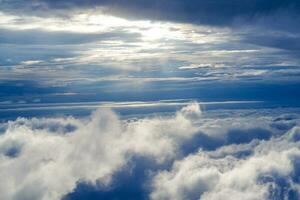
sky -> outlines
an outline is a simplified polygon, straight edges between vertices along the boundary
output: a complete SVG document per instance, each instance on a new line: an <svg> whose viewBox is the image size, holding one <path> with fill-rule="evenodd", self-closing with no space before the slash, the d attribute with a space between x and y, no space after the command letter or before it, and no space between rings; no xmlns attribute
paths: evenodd
<svg viewBox="0 0 300 200"><path fill-rule="evenodd" d="M0 175L4 179L0 184L0 199L15 200L137 199L162 200L202 200L237 199L254 200L295 200L300 198L299 162L300 148L300 2L296 0L88 0L0 0Z"/></svg>

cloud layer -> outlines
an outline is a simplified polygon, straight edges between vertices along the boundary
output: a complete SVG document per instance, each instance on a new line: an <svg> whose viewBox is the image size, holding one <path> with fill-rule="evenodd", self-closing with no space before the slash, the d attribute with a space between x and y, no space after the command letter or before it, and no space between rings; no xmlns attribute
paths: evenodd
<svg viewBox="0 0 300 200"><path fill-rule="evenodd" d="M201 151L182 160L175 162L171 170L160 172L154 179L154 190L151 195L151 199L199 199L203 200L240 199L252 200L267 199L298 199L300 194L300 187L298 178L299 174L299 164L298 160L300 155L299 146L299 127L295 127L281 137L267 141L254 141L248 144L232 145L220 148L218 150L209 152Z"/></svg>
<svg viewBox="0 0 300 200"><path fill-rule="evenodd" d="M72 117L64 118L21 118L1 124L0 147L0 171L2 179L0 186L1 195L6 199L39 199L54 200L64 198L73 199L65 195L71 192L75 192L79 183L86 183L100 191L105 187L108 192L111 185L119 181L118 172L130 170L129 163L136 162L137 167L141 164L133 158L142 157L159 167L152 168L151 173L144 177L143 181L147 187L144 192L149 191L150 199L220 199L224 198L249 199L297 199L299 195L299 161L300 129L298 125L300 121L297 114L282 114L278 118L274 112L251 113L251 111L239 111L237 115L228 111L215 111L203 115L197 103L192 103L174 114L133 119L126 119L120 120L118 116L110 110L100 109L96 111L88 118L78 119ZM147 171L147 166L143 165L143 169Z"/></svg>
<svg viewBox="0 0 300 200"><path fill-rule="evenodd" d="M229 25L236 21L250 21L258 17L264 17L285 12L294 12L299 14L300 5L298 1L291 0L293 1L270 0L266 1L262 0L246 0L241 3L240 1L236 0L207 1L203 0L182 1L178 0L173 1L167 0L163 1L155 0L136 0L132 1L122 0L101 0L79 1L63 0L51 1L45 0L37 2L33 1L28 1L17 0L13 1L2 1L3 4L9 7L17 8L23 6L31 9L35 11L41 10L54 9L91 8L91 7L100 6L107 12L123 16L138 18L148 18L156 20L167 20L192 23L215 25Z"/></svg>
<svg viewBox="0 0 300 200"><path fill-rule="evenodd" d="M24 1L20 0L8 1L0 1L0 66L0 80L32 80L32 76L39 84L58 85L80 83L80 88L86 84L105 85L107 81L115 83L119 86L119 81L123 81L127 84L135 83L137 87L149 82L163 82L167 85L172 82L193 84L195 82L218 80L264 81L268 80L281 82L285 80L299 82L299 68L299 1L264 1L260 0L250 1L198 1L96 1Z"/></svg>
<svg viewBox="0 0 300 200"><path fill-rule="evenodd" d="M114 113L108 110L99 110L93 113L90 118L82 121L78 119L71 118L61 119L35 119L29 120L20 118L16 121L7 123L5 133L1 134L0 142L1 162L0 166L1 176L5 177L0 186L1 196L6 199L43 199L50 200L59 199L64 195L72 191L75 187L77 182L82 181L90 182L94 184L109 185L113 174L125 166L130 157L136 154L152 158L155 162L162 163L176 157L181 143L190 138L197 132L197 128L193 127L192 118L200 116L199 104L192 104L180 111L174 116L145 119L129 122L121 122Z"/></svg>

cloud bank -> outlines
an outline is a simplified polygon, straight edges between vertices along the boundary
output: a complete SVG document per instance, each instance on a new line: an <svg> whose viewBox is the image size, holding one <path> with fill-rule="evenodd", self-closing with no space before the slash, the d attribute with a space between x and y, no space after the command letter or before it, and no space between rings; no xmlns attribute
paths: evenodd
<svg viewBox="0 0 300 200"><path fill-rule="evenodd" d="M161 167L151 169L151 173L144 177L143 181L147 187L150 199L205 199L267 199L299 199L299 175L300 139L299 116L288 114L277 117L270 113L252 114L240 112L238 117L227 111L210 116L206 114L204 117L198 103L192 103L174 114L121 120L114 112L106 109L99 109L91 114L89 118L21 118L1 124L0 147L0 173L3 178L0 185L1 196L5 199L12 200L26 199L30 200L41 199L45 200L68 199L67 193L75 192L78 184L84 182L98 189L105 188L109 191L110 186L119 180L116 174L121 171L128 170L128 164L134 162L134 157L143 157Z"/></svg>
<svg viewBox="0 0 300 200"><path fill-rule="evenodd" d="M299 145L299 127L296 127L291 130L281 137L267 141L254 141L248 144L226 146L210 152L202 151L175 162L171 170L160 172L154 179L154 190L151 195L151 199L199 199L203 200L240 199L252 200L271 199L298 199L300 190L299 179L299 158L300 154Z"/></svg>
<svg viewBox="0 0 300 200"><path fill-rule="evenodd" d="M160 20L167 20L200 24L217 25L229 25L237 21L241 21L248 22L259 17L267 17L276 14L281 14L285 12L291 12L299 14L300 6L299 2L295 0L288 1L274 0L244 0L242 4L239 0L227 0L216 1L194 0L190 1L172 0L174 1L166 0L162 1L158 0L135 0L131 1L123 0L91 0L87 1L61 0L52 1L50 0L43 0L38 2L34 1L26 1L20 0L8 1L4 0L2 3L4 7L13 8L26 8L35 12L40 10L63 9L86 8L101 7L106 12L127 17Z"/></svg>
<svg viewBox="0 0 300 200"><path fill-rule="evenodd" d="M0 4L0 66L0 79L29 80L33 77L42 84L62 85L71 82L82 83L81 86L98 81L102 84L106 81L116 82L120 81L145 82L156 82L163 81L167 83L184 81L190 83L205 80L249 80L253 81L268 80L281 82L285 80L299 82L299 41L300 6L298 1L284 1L246 0L242 2L236 0L202 1L187 1L175 0L153 1L143 0L135 1L116 0L110 1L102 0L80 1L63 0L52 1L44 0L40 1L2 0Z"/></svg>
<svg viewBox="0 0 300 200"><path fill-rule="evenodd" d="M197 128L193 126L192 119L200 115L198 104L193 104L184 108L174 116L168 117L157 117L149 119L142 119L130 122L124 122L119 120L117 115L108 110L98 110L92 114L90 118L82 121L78 119L71 118L61 119L34 119L30 120L21 118L6 125L5 132L1 135L0 140L1 163L0 168L2 180L0 186L1 196L5 199L26 199L30 200L39 199L51 200L58 199L74 189L77 182L82 181L90 182L94 184L109 185L113 174L125 166L130 157L136 154L152 158L155 162L162 163L168 160L176 158L179 147L182 142L190 138L197 132Z"/></svg>

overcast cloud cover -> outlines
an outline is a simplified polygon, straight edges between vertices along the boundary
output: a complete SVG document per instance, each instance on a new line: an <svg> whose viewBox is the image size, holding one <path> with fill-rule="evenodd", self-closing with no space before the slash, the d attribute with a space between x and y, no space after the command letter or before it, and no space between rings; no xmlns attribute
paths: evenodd
<svg viewBox="0 0 300 200"><path fill-rule="evenodd" d="M78 0L0 0L0 199L9 200L145 199L160 200L300 200L300 108L300 1L294 0Z"/></svg>

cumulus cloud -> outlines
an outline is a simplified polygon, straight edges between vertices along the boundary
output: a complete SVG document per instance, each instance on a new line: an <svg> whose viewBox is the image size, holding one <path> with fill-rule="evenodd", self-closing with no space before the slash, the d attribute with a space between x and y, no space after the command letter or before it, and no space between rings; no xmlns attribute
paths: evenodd
<svg viewBox="0 0 300 200"><path fill-rule="evenodd" d="M197 153L175 162L171 170L162 171L156 175L153 181L153 191L151 194L151 199L196 199L207 200L236 199L256 200L269 199L299 199L300 187L298 178L299 174L299 162L298 160L300 156L299 127L296 126L282 136L273 138L269 141L255 140L247 144L231 145L222 147L214 151L205 151L201 150ZM239 157L241 152L249 152L241 157Z"/></svg>
<svg viewBox="0 0 300 200"><path fill-rule="evenodd" d="M194 117L200 115L200 110L198 104L194 103L184 108L173 116L165 117L159 116L151 118L146 118L133 121L121 121L116 114L109 110L102 109L96 111L87 119L64 118L60 119L20 119L6 123L5 131L0 137L0 173L3 178L0 185L1 198L8 199L13 199L32 200L37 199L52 200L59 199L64 195L72 191L76 186L77 182L83 181L103 185L109 185L112 179L112 175L126 165L131 156L136 155L147 156L159 163L175 158L179 147L181 143L194 135L198 130L193 124Z"/></svg>
<svg viewBox="0 0 300 200"><path fill-rule="evenodd" d="M72 199L68 194L72 193L76 196L78 184L86 183L91 187L108 190L116 182L120 181L117 174L123 171L136 170L130 165L134 162L141 170L152 171L143 175L140 181L145 183L146 190L150 192L148 197L155 200L171 199L180 200L199 199L203 200L210 199L214 200L223 199L244 199L248 200L263 199L298 199L300 192L299 187L300 130L299 126L300 120L297 114L284 114L280 115L266 110L254 112L250 111L227 111L203 112L195 101L172 114L120 119L116 113L106 109L99 109L86 118L67 117L63 118L21 118L1 124L0 147L0 174L3 178L0 184L1 197L8 200L31 199L55 200L63 198ZM137 157L146 159L156 167L148 167L135 160Z"/></svg>

